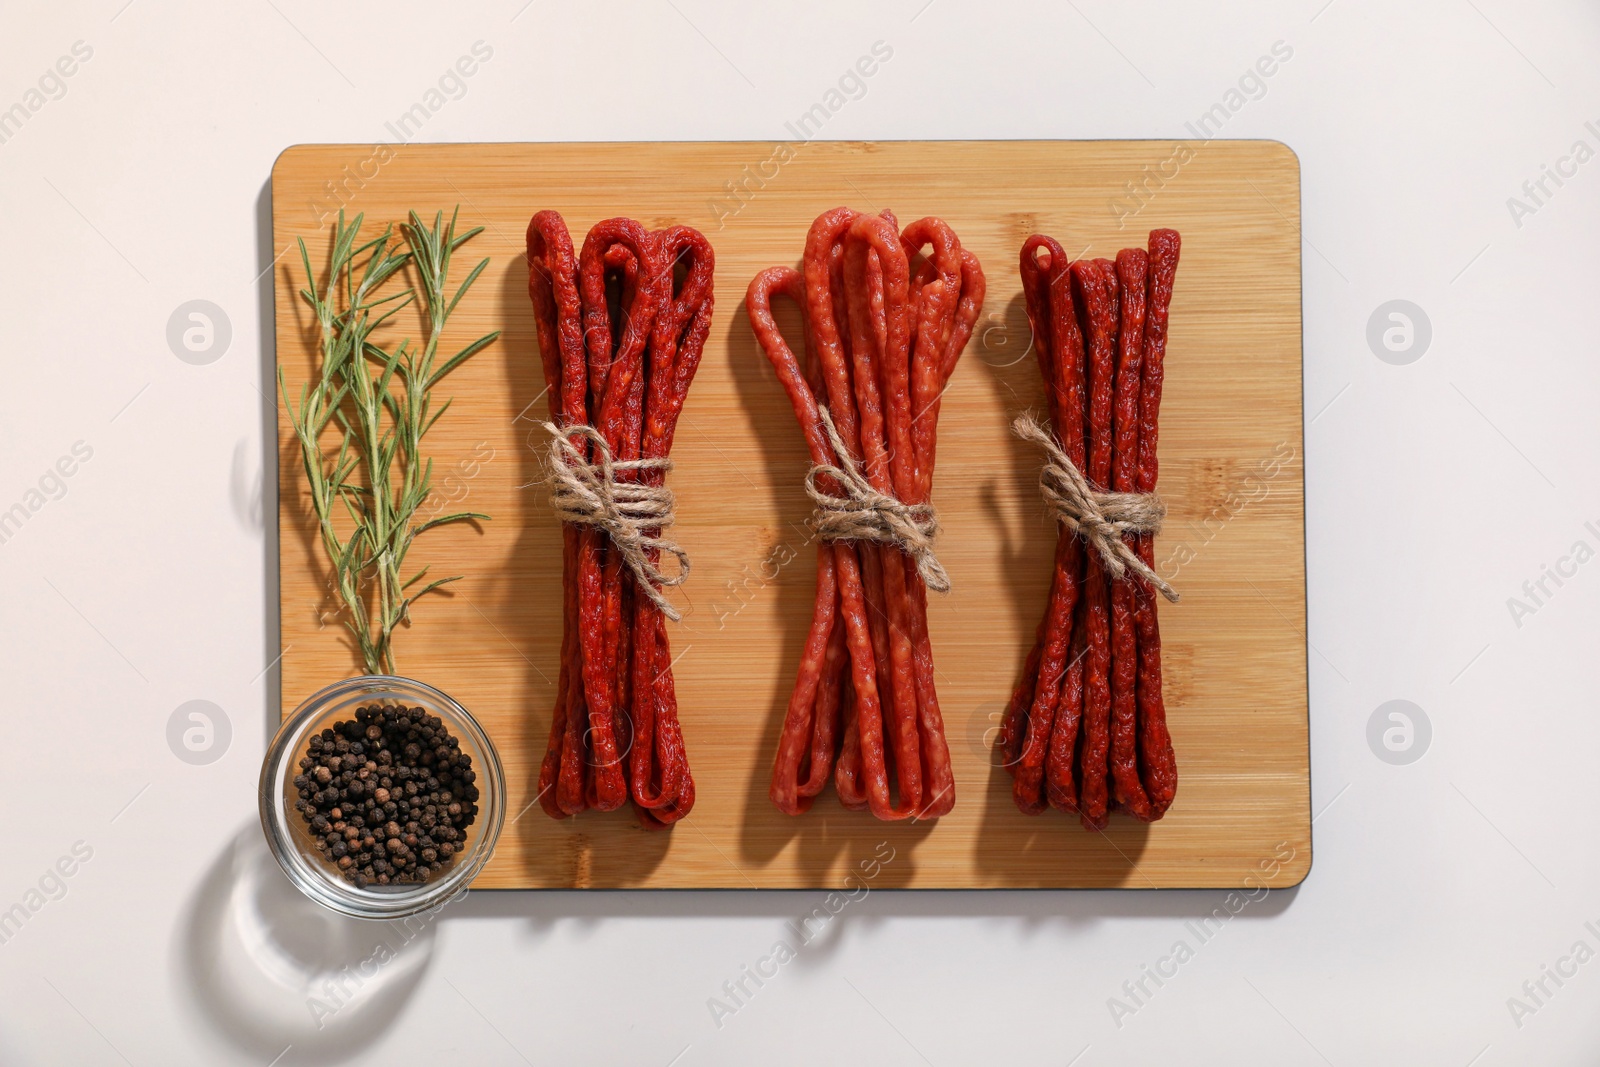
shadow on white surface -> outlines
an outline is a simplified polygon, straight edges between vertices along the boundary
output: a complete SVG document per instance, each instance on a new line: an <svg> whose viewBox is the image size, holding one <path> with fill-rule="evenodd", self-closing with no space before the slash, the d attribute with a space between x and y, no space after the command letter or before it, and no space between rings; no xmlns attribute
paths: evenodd
<svg viewBox="0 0 1600 1067"><path fill-rule="evenodd" d="M277 446L278 399L274 289L282 261L273 247L271 180L264 184L256 202L257 261L264 263L257 285L260 380L258 390L262 396L259 471L251 471L236 451L230 484L230 497L234 500L237 517L248 526L248 517L254 513L263 542L262 567L264 618L263 655L268 711L264 741L269 745L280 721L274 711L281 707L281 624L279 600L279 555L277 514L279 454Z"/></svg>
<svg viewBox="0 0 1600 1067"><path fill-rule="evenodd" d="M1123 918L1198 919L1210 915L1233 892L1250 901L1236 917L1267 918L1285 913L1294 903L1303 885L1269 890L1195 889L938 889L872 888L868 894L853 897L852 919L865 927L900 918L958 919L963 918L1014 919L1039 925L1088 926ZM811 912L830 890L751 889L695 889L475 890L449 907L452 919L524 919L540 933L560 922L598 926L612 919L651 918L791 918Z"/></svg>
<svg viewBox="0 0 1600 1067"><path fill-rule="evenodd" d="M180 994L193 1003L208 1024L238 1048L268 1063L292 1046L296 1064L339 1062L359 1049L370 1048L409 1001L432 958L437 912L385 923L338 916L307 899L287 880L269 851L259 826L253 820L237 833L200 882L179 935Z"/></svg>

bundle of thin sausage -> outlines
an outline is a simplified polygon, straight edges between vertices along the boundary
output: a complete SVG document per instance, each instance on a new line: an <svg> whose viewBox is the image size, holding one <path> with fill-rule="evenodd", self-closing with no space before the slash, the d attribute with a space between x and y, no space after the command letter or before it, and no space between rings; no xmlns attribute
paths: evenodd
<svg viewBox="0 0 1600 1067"><path fill-rule="evenodd" d="M929 545L936 525L930 501L940 397L981 311L985 281L978 262L943 221L927 217L900 230L892 213L874 216L839 207L818 217L808 233L801 271L775 266L754 277L746 304L755 335L790 399L812 458L807 488L819 508L815 609L776 753L770 796L788 815L806 812L831 775L842 804L853 810L868 809L879 819L930 818L950 812L955 799L950 757L937 698L926 611L928 586L949 588ZM804 325L804 366L783 338L772 314L772 298L785 295L799 305Z"/></svg>
<svg viewBox="0 0 1600 1067"><path fill-rule="evenodd" d="M571 484L557 510L563 517L563 638L553 722L539 780L539 803L552 818L564 818L586 809L613 810L631 799L646 827L664 827L688 815L696 796L677 713L666 619L677 615L660 595L661 527L671 521L664 481L674 429L711 326L713 265L712 248L701 233L683 225L652 233L628 218L611 219L595 224L577 255L560 214L544 210L533 217L527 232L529 282L556 446L553 470Z"/></svg>
<svg viewBox="0 0 1600 1067"><path fill-rule="evenodd" d="M1055 553L1048 605L1019 683L1005 711L999 743L1019 810L1034 815L1049 805L1079 816L1086 828L1103 829L1113 808L1146 822L1160 819L1173 801L1177 783L1175 759L1165 717L1155 588L1175 597L1153 572L1153 533L1121 535L1142 567L1123 567L1115 557L1090 548L1075 517L1063 518ZM1169 308L1181 242L1177 232L1160 228L1149 233L1148 250L1124 249L1116 258L1070 262L1057 241L1035 234L1022 247L1020 268L1025 301L1046 393L1054 445L1086 480L1097 501L1115 503L1155 501L1158 423Z"/></svg>

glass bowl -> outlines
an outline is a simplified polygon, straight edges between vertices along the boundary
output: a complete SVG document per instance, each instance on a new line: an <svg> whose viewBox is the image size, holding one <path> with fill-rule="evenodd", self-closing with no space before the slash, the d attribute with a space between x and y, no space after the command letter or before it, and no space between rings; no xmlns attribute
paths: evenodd
<svg viewBox="0 0 1600 1067"><path fill-rule="evenodd" d="M378 920L395 919L434 908L465 889L490 858L503 823L506 792L502 768L494 746L472 715L448 695L422 682L395 676L369 675L338 682L311 696L281 725L267 751L259 783L260 819L271 851L290 881L307 897L328 908L354 917ZM337 869L314 848L312 830L294 806L299 794L293 782L312 735L332 726L335 721L353 719L358 708L373 705L399 705L424 708L428 714L438 716L471 760L479 793L477 818L465 831L466 839L446 866L423 883L358 887L342 879Z"/></svg>

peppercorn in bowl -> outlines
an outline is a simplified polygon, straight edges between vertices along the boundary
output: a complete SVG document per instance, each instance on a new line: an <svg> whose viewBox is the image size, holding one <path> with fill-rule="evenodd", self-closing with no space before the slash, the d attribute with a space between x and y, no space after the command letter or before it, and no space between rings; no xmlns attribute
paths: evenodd
<svg viewBox="0 0 1600 1067"><path fill-rule="evenodd" d="M490 857L503 821L505 789L502 770L491 741L466 709L441 691L412 679L373 675L337 682L309 698L282 724L266 755L259 786L260 816L270 848L289 879L308 897L335 911L362 918L391 919L434 908L465 889Z"/></svg>

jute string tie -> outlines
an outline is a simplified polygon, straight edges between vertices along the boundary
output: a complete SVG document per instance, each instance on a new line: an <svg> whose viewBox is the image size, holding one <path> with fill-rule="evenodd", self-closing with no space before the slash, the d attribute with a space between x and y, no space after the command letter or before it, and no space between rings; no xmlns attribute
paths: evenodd
<svg viewBox="0 0 1600 1067"><path fill-rule="evenodd" d="M907 504L872 487L843 443L826 408L819 408L823 427L839 465L813 464L806 475L805 487L816 508L811 524L822 541L868 541L895 546L913 560L926 587L942 594L950 590L950 578L933 553L933 540L938 530L937 514L932 504ZM834 479L842 489L838 495L821 490L818 479L823 475Z"/></svg>
<svg viewBox="0 0 1600 1067"><path fill-rule="evenodd" d="M689 574L690 562L685 550L658 535L674 522L674 496L669 488L616 479L620 472L669 471L673 467L670 458L616 461L602 434L587 424L561 427L546 421L542 426L553 438L548 458L552 483L549 504L562 522L598 527L606 532L637 581L637 585L671 621L679 621L681 617L659 588L682 584ZM665 575L647 554L652 548L676 557L679 567L673 576ZM582 448L571 440L572 435L592 442L596 462L589 462Z"/></svg>
<svg viewBox="0 0 1600 1067"><path fill-rule="evenodd" d="M1026 414L1013 421L1013 432L1020 438L1041 447L1048 459L1040 474L1040 491L1055 518L1087 543L1100 558L1102 566L1113 579L1122 579L1129 570L1145 580L1171 602L1179 602L1179 594L1153 571L1123 538L1127 535L1152 534L1160 532L1167 508L1158 495L1096 491L1071 461L1052 434Z"/></svg>

